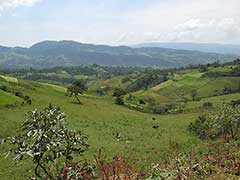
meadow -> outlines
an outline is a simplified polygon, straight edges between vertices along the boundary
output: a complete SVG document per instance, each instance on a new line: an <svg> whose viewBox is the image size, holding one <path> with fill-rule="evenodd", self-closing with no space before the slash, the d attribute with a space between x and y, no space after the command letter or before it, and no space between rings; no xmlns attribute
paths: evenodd
<svg viewBox="0 0 240 180"><path fill-rule="evenodd" d="M74 98L66 97L64 91L59 87L51 86L32 82L22 81L20 80L18 85L12 85L16 90L20 90L24 94L28 94L33 100L32 105L27 105L9 108L1 106L0 110L1 128L0 137L10 136L16 133L17 129L25 119L27 112L36 108L41 109L48 106L49 103L59 106L66 114L68 118L68 124L71 129L80 130L84 132L89 138L90 148L86 155L86 159L92 159L94 154L100 149L110 158L117 154L129 158L131 163L142 166L145 168L153 163L160 158L164 158L173 142L180 144L183 150L192 146L198 142L197 138L189 134L186 129L187 125L196 118L196 114L168 115L158 115L146 114L115 105L113 101L108 98L81 97L83 105L76 104ZM5 159L1 157L1 179L13 179L14 175L18 179L22 179L27 178L21 173L24 172L27 174L23 167L29 167L31 164L15 166L11 159ZM121 136L120 141L115 137L118 132ZM158 125L160 129L153 129L153 125ZM16 174L11 172L17 172L21 174L21 178ZM8 96L5 96L6 104L11 102L7 101ZM157 120L152 120L153 116Z"/></svg>
<svg viewBox="0 0 240 180"><path fill-rule="evenodd" d="M194 69L189 71L179 71L174 74L174 78L153 87L137 91L132 94L138 98L141 98L149 96L155 98L159 104L180 101L184 99L188 99L184 112L172 114L159 114L145 113L135 110L130 109L125 106L120 106L114 103L114 99L110 95L112 91L108 92L104 97L93 93L96 88L105 85L116 87L125 87L128 85L122 83L123 76L117 76L107 80L99 80L94 83L90 83L89 90L79 97L83 104L79 106L74 98L66 96L66 87L43 82L29 81L7 76L3 76L0 80L0 86L7 86L8 92L0 89L0 138L15 135L21 125L26 118L26 112L36 109L41 110L51 104L58 106L67 114L67 126L74 130L79 130L88 136L90 147L83 158L93 161L93 157L100 149L110 160L113 156L117 155L127 158L130 164L144 170L150 169L152 164L157 163L161 160L166 161L176 147L182 152L189 152L193 149L203 144L202 140L190 133L187 129L188 125L196 119L200 114L206 111L197 109L202 106L204 102L211 102L216 107L225 101L235 100L240 98L240 93L236 92L228 94L218 94L217 90L221 90L227 86L237 90L239 81L239 77L224 77L214 79L206 78L201 78L203 74ZM27 178L33 172L28 170L32 167L31 161L26 159L26 163L18 163L9 158L5 158L2 154L0 166L0 179L4 180L9 179L17 179L22 180ZM24 95L31 97L31 104L27 104L23 99L16 96L15 92L20 92ZM194 101L191 100L191 90L198 88L198 95L201 99ZM0 148L0 152L4 152L5 148Z"/></svg>

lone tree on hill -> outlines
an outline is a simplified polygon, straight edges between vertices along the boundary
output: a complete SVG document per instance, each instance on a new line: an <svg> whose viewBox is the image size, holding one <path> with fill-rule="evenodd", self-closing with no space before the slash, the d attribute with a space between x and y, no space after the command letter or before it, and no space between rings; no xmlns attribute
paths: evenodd
<svg viewBox="0 0 240 180"><path fill-rule="evenodd" d="M83 92L87 90L86 83L87 82L83 80L79 80L75 82L69 87L68 86L67 93L70 97L73 96L75 97L79 104L82 104L78 96L79 94L83 94Z"/></svg>
<svg viewBox="0 0 240 180"><path fill-rule="evenodd" d="M115 97L116 97L115 102L116 104L120 105L124 105L123 96L127 94L126 93L123 89L119 88L116 88L114 91L112 96Z"/></svg>

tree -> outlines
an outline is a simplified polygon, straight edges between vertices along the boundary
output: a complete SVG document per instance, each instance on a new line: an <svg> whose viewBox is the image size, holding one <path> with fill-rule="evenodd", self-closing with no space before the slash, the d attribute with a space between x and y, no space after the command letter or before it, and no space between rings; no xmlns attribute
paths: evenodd
<svg viewBox="0 0 240 180"><path fill-rule="evenodd" d="M115 97L116 97L115 102L116 104L120 105L124 105L123 97L126 93L123 89L119 88L116 88L114 91L112 96Z"/></svg>
<svg viewBox="0 0 240 180"><path fill-rule="evenodd" d="M145 99L140 99L139 102L139 104L145 104L147 103L143 100Z"/></svg>
<svg viewBox="0 0 240 180"><path fill-rule="evenodd" d="M69 88L68 86L67 92L70 97L72 96L76 96L75 97L79 104L82 104L79 98L78 97L79 94L83 94L83 92L87 90L86 83L86 81L81 80L74 82Z"/></svg>
<svg viewBox="0 0 240 180"><path fill-rule="evenodd" d="M11 154L15 156L14 159L19 160L23 160L24 157L31 157L35 166L35 174L38 178L43 179L48 179L55 180L60 178L58 177L63 175L69 177L65 179L72 180L76 180L78 178L73 178L74 174L71 174L72 179L69 176L68 171L73 169L77 172L88 169L89 168L85 165L81 168L76 169L76 164L79 164L73 162L74 155L81 155L87 150L89 146L87 142L87 137L80 132L70 131L65 125L66 117L64 113L58 107L54 107L50 105L50 106L42 111L35 110L28 113L28 117L22 125L20 130L16 137L10 137L5 140L11 147L7 154ZM53 166L62 161L64 161L64 167L61 171L55 167L56 171L52 173ZM81 173L77 175L81 177Z"/></svg>
<svg viewBox="0 0 240 180"><path fill-rule="evenodd" d="M122 96L117 96L115 100L115 103L118 105L124 105L124 102Z"/></svg>
<svg viewBox="0 0 240 180"><path fill-rule="evenodd" d="M126 94L126 91L120 88L115 88L115 89L112 96L114 97L118 97L122 96Z"/></svg>
<svg viewBox="0 0 240 180"><path fill-rule="evenodd" d="M195 90L193 90L191 96L192 94L192 101L195 101L196 99L197 94L197 90L193 89Z"/></svg>

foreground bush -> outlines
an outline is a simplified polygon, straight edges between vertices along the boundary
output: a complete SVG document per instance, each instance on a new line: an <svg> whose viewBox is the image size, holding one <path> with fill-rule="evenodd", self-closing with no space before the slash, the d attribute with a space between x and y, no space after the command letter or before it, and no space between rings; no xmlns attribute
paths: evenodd
<svg viewBox="0 0 240 180"><path fill-rule="evenodd" d="M240 138L240 105L237 105L223 104L221 108L218 110L212 113L203 115L199 117L196 121L190 124L189 129L190 131L200 137L200 138L205 139L209 138L214 139L219 137L223 137L226 139L232 139L236 140Z"/></svg>
<svg viewBox="0 0 240 180"><path fill-rule="evenodd" d="M95 158L97 174L99 180L140 180L144 179L145 174L141 173L140 172L140 171L135 168L131 167L128 163L127 160L121 157L115 156L112 160L108 161L101 153L101 150L97 156L95 156Z"/></svg>
<svg viewBox="0 0 240 180"><path fill-rule="evenodd" d="M25 156L27 157L31 157L35 166L35 175L42 180L48 179L55 180L79 180L88 177L90 178L91 173L92 169L88 164L74 161L74 155L82 155L87 149L89 145L87 143L87 137L80 132L75 132L68 129L65 125L66 117L64 113L57 107L50 106L42 111L35 110L28 113L28 117L24 123L23 123L19 132L16 136L7 138L4 141L8 143L10 147L11 147L7 153L7 155L13 155L15 160L23 160Z"/></svg>
<svg viewBox="0 0 240 180"><path fill-rule="evenodd" d="M161 163L157 164L152 167L152 175L145 180L231 180L236 180L240 178L240 156L239 151L240 147L240 143L235 141L234 142L228 143L221 141L216 142L208 144L204 152L200 152L199 150L192 151L191 153L185 154L181 154L171 159L169 163Z"/></svg>

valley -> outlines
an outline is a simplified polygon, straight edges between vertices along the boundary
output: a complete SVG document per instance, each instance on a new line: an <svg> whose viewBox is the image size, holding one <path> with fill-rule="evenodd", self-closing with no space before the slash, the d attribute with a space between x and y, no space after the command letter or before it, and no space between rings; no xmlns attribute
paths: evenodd
<svg viewBox="0 0 240 180"><path fill-rule="evenodd" d="M194 148L205 148L205 142L188 131L188 126L196 120L199 115L216 110L224 103L230 103L240 99L239 59L235 61L224 64L203 65L192 67L165 70L146 68L138 68L110 67L95 65L83 67L67 68L58 68L39 70L2 70L0 78L0 124L1 128L0 137L3 138L14 135L26 117L26 112L36 109L40 110L51 104L59 107L67 116L67 124L69 128L81 131L88 136L90 147L83 157L93 162L93 157L101 149L108 159L117 155L128 159L129 163L145 171L149 171L152 164L158 163L160 159L166 162L174 151L188 153ZM27 160L25 164L16 164L11 159L1 157L0 172L1 179L25 179L34 171L28 171L31 166L31 162ZM78 96L82 103L78 104L75 98L66 96L68 86L75 81L84 81L88 89ZM117 104L116 98L121 98L122 105ZM113 97L114 93L123 92L125 93Z"/></svg>

